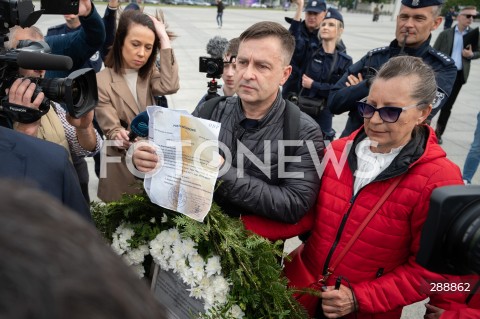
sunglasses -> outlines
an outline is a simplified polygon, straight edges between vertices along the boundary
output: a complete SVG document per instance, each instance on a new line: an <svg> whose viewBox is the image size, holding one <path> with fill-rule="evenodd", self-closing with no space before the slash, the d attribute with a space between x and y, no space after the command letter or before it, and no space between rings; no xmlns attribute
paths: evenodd
<svg viewBox="0 0 480 319"><path fill-rule="evenodd" d="M398 120L401 113L406 110L407 110L418 106L422 104L417 104L404 107L386 106L378 109L375 107L363 101L358 101L356 103L359 114L364 118L368 119L372 118L375 112L378 112L381 119L385 122L390 123L394 123Z"/></svg>
<svg viewBox="0 0 480 319"><path fill-rule="evenodd" d="M468 19L473 18L477 17L475 16L477 15L467 14L461 14L464 16Z"/></svg>

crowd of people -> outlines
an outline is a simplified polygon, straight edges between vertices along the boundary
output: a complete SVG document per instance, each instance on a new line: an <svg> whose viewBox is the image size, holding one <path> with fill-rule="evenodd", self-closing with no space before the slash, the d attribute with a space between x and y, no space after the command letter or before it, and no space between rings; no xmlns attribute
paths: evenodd
<svg viewBox="0 0 480 319"><path fill-rule="evenodd" d="M466 6L456 14L457 24L441 32L434 45L430 45L431 33L442 24L442 0L402 0L393 41L384 47L371 50L354 63L340 37L348 24L340 11L327 7L325 0L298 1L294 18L287 18L289 29L276 22L265 21L257 22L228 41L222 55L224 86L218 97L202 96L192 115L222 123L218 139L230 150L230 157L220 151L221 164L229 167L219 180L213 197L227 215L242 218L247 229L272 240L301 236L303 242L285 262L284 272L291 288L300 289L296 296L312 318L400 318L404 306L430 298L425 318L464 318L465 308L474 308L467 293L431 294L420 287L426 282L458 281L458 277L430 272L416 263L422 227L428 215L430 194L438 187L470 183L480 161L480 113L473 143L462 173L447 157L440 145L454 102L469 74L471 60L479 58L478 42L463 47L463 36L471 31L472 18L478 14L474 6ZM113 162L97 156L99 181L98 197L105 202L117 201L122 195L143 192L141 182L126 166L126 152L138 138L131 134L131 121L159 96L174 94L179 90L178 62L171 44L173 33L168 31L163 15L149 16L135 3L119 11L119 0L110 0L102 20L91 0L79 0L79 14L65 16L66 24L50 28L46 36L36 27L23 28L16 26L10 29L8 48L20 48L25 40L46 43L51 53L71 56L74 70L89 66L97 72L98 101L93 109L78 118L71 115L62 103L47 100L28 77L59 77L59 72L18 69L20 77L13 82L4 101L27 113L37 111L33 120L21 116L0 118L1 177L29 181L83 217L84 221L55 216L61 208L40 195L33 194L42 204L37 207L44 228L68 226L65 234L79 250L98 246L97 238L75 240L76 232L93 232L88 207L88 174L84 158L104 152L105 156L121 160ZM159 156L153 146L143 145L134 150L132 160L137 170L147 173L159 165ZM34 208L20 196L5 196L6 186L0 183L4 200L8 200L9 214L20 207L31 213ZM345 128L338 139L332 125L333 114L350 113ZM239 151L240 145L261 160L270 159L268 171ZM152 315L161 311L139 284L137 294L144 296ZM103 286L118 302L130 297ZM218 0L217 26L222 27L223 2ZM71 267L61 257L51 260L63 270ZM295 140L301 142L284 148L283 140ZM437 112L439 116L435 129L430 126ZM315 289L316 295L305 293L301 289ZM306 102L315 112L306 114ZM108 255L105 263L109 268L113 260ZM102 267L104 262L86 254ZM115 275L123 275L124 269L120 267ZM19 279L14 271L10 280Z"/></svg>

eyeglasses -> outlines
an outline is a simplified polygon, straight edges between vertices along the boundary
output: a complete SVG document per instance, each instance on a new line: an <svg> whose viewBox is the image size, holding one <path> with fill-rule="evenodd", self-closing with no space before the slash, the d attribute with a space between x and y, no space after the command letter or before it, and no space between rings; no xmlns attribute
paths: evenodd
<svg viewBox="0 0 480 319"><path fill-rule="evenodd" d="M473 18L477 17L475 16L477 15L467 14L461 14L464 16L468 19Z"/></svg>
<svg viewBox="0 0 480 319"><path fill-rule="evenodd" d="M417 104L404 107L386 106L378 109L375 107L363 101L358 101L356 103L359 114L364 118L368 119L372 118L375 112L378 112L381 119L385 122L390 123L394 123L398 120L401 113L406 110L407 110L418 106L422 104Z"/></svg>

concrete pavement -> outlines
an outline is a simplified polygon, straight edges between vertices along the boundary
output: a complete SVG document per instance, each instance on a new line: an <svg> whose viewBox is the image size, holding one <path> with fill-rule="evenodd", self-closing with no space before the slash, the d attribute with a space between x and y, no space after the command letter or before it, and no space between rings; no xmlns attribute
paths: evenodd
<svg viewBox="0 0 480 319"><path fill-rule="evenodd" d="M198 72L198 57L206 55L206 45L209 39L217 34L228 39L239 36L242 31L255 22L263 20L277 21L288 28L288 24L284 21L285 16L293 16L295 12L291 11L263 9L239 9L230 7L226 8L223 16L224 26L218 30L216 23L216 7L186 7L162 6L169 29L177 34L178 38L173 41L173 45L180 69L180 89L176 95L168 96L169 106L176 109L185 109L192 111L207 89L207 79L204 74ZM443 146L449 158L462 168L467 153L471 142L476 124L476 116L480 109L480 59L472 62L471 72L468 83L464 86L453 108L451 117L443 138L444 142ZM370 14L343 13L345 24L343 39L349 53L356 63L368 50L378 47L388 45L394 37L395 21L391 21L390 17L381 16L380 21L373 24ZM423 318L424 309L422 302L405 308L402 318ZM46 33L46 27L64 22L62 16L43 16L37 25ZM346 114L334 117L334 127L339 135L343 129L347 118ZM92 199L96 198L96 189L98 181L91 170L91 189ZM105 7L105 3L98 3L97 7L102 16ZM154 13L156 7L148 6L144 10L149 13ZM473 179L474 184L480 184L480 174ZM433 33L432 44L438 34L442 30L438 30ZM290 242L289 247L293 248L296 242ZM90 168L93 161L89 160Z"/></svg>

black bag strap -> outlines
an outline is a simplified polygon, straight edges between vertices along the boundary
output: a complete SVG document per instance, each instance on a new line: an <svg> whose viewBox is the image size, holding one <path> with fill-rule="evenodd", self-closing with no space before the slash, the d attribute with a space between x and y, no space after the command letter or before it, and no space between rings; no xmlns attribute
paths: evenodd
<svg viewBox="0 0 480 319"><path fill-rule="evenodd" d="M298 140L299 138L300 116L301 116L299 107L289 100L285 100L286 104L285 105L284 121L283 140ZM292 156L294 153L294 146L290 147L287 147L285 151L285 156Z"/></svg>
<svg viewBox="0 0 480 319"><path fill-rule="evenodd" d="M297 105L287 100L286 100L285 108L284 121L283 140L299 140L300 115L300 110ZM225 100L228 96L221 96L210 99L205 102L203 106L198 113L198 117L210 120L212 115L215 108L220 102ZM287 147L285 151L285 155L290 156L294 154L293 147Z"/></svg>

